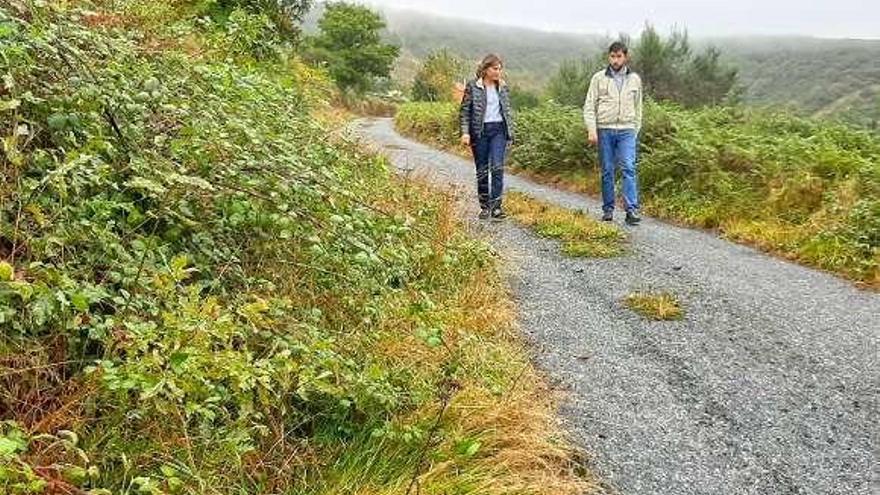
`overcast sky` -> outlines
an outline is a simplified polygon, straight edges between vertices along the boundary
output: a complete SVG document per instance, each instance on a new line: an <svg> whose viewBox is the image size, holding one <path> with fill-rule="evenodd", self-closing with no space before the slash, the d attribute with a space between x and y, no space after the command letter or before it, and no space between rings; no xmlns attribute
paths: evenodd
<svg viewBox="0 0 880 495"><path fill-rule="evenodd" d="M830 37L880 38L880 0L632 0L363 0L367 4L399 7L499 24L523 26L545 30L601 34L638 33L647 20L664 32L674 25L686 27L692 35L704 36L744 34L797 34Z"/></svg>

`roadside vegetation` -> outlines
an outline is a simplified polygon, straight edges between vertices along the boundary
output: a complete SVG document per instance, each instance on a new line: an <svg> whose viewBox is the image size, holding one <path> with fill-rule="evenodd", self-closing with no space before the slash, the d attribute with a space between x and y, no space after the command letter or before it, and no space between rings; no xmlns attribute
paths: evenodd
<svg viewBox="0 0 880 495"><path fill-rule="evenodd" d="M455 219L451 196L412 182L397 181L382 157L368 154L315 115L333 115L339 87L362 89L363 80L349 80L343 56L338 74L309 66L299 56L303 40L277 17L275 8L295 9L294 2L144 2L134 1L0 2L0 320L0 492L14 494L339 493L582 494L590 485L554 419L554 399L532 366L514 327L514 311L488 246L467 237Z"/></svg>

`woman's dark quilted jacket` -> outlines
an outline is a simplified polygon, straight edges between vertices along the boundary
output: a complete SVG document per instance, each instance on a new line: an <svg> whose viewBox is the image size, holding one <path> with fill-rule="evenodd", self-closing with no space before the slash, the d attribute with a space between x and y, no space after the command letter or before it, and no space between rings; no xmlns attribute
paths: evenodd
<svg viewBox="0 0 880 495"><path fill-rule="evenodd" d="M473 143L482 135L483 123L487 106L487 95L482 79L467 81L459 112L460 130L461 134L469 134ZM514 141L514 128L509 89L502 81L499 85L499 97L502 116L504 120L507 133L507 141Z"/></svg>

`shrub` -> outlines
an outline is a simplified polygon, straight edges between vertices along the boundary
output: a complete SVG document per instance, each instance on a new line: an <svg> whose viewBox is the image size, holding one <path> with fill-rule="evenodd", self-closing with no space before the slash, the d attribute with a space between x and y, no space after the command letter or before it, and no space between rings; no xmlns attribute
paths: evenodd
<svg viewBox="0 0 880 495"><path fill-rule="evenodd" d="M395 117L395 126L401 133L421 139L443 147L455 146L458 142L460 133L458 117L459 105L451 103L431 102L414 102L401 105Z"/></svg>
<svg viewBox="0 0 880 495"><path fill-rule="evenodd" d="M595 166L596 162L595 154L586 148L586 133L583 126L583 116L579 110L551 102L538 107L520 112L516 115L516 141L511 156L512 162L523 168L540 172L568 169L576 169Z"/></svg>

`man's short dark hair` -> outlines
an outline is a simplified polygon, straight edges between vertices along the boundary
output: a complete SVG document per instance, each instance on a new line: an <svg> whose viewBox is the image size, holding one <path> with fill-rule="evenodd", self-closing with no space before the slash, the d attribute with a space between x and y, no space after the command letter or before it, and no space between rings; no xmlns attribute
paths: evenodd
<svg viewBox="0 0 880 495"><path fill-rule="evenodd" d="M609 53L621 52L624 54L628 54L628 48L624 42L620 41L615 41L610 45L609 49Z"/></svg>

